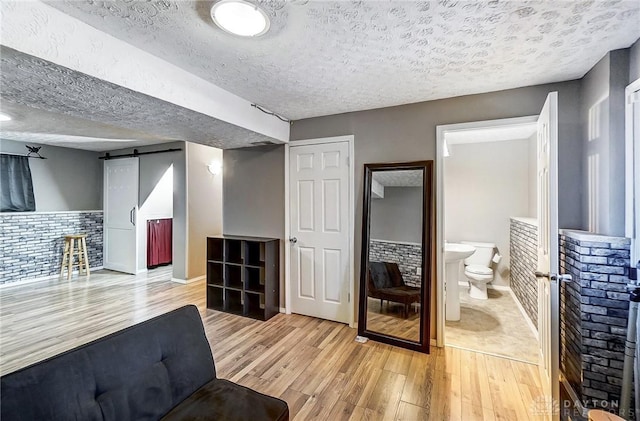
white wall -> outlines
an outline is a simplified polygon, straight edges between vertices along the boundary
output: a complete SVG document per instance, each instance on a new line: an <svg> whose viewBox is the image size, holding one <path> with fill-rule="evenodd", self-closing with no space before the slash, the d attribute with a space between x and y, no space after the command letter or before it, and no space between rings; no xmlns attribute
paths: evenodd
<svg viewBox="0 0 640 421"><path fill-rule="evenodd" d="M206 271L206 237L212 235L219 235L223 233L222 202L222 173L213 176L208 170L208 165L213 162L223 163L223 150L187 142L187 253L187 273L186 279L192 279L204 275ZM251 204L247 201L247 206L255 206L256 204Z"/></svg>
<svg viewBox="0 0 640 421"><path fill-rule="evenodd" d="M489 242L496 243L499 253L504 257L494 270L495 277L492 285L509 286L509 229L511 216L526 216L529 210L530 190L536 186L530 184L529 163L530 140L524 140L450 145L451 156L445 159L444 165L445 219L445 239L450 242L469 241Z"/></svg>
<svg viewBox="0 0 640 421"><path fill-rule="evenodd" d="M137 231L138 239L138 272L147 268L147 221L151 219L156 219L173 218L173 164L170 164L146 198L140 197Z"/></svg>

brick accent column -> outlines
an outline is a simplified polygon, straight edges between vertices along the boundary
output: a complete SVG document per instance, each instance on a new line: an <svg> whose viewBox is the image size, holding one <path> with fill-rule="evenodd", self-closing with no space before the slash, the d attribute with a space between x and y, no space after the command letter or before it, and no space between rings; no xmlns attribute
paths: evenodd
<svg viewBox="0 0 640 421"><path fill-rule="evenodd" d="M0 278L0 284L47 277L59 273L62 258L63 236L68 234L83 233L87 234L86 242L90 268L103 266L103 211L79 211L71 212L4 213L0 214Z"/></svg>
<svg viewBox="0 0 640 421"><path fill-rule="evenodd" d="M561 369L572 387L588 407L597 407L599 401L618 401L620 396L629 302L626 286L629 281L630 249L630 239L598 235L577 231L564 230L560 236L560 264L562 273L570 273L573 277L573 282L561 284L561 293L560 325L561 333Z"/></svg>
<svg viewBox="0 0 640 421"><path fill-rule="evenodd" d="M535 276L537 264L537 221L517 218L512 218L510 224L510 285L513 292L529 317L533 325L537 327L538 299L538 282Z"/></svg>

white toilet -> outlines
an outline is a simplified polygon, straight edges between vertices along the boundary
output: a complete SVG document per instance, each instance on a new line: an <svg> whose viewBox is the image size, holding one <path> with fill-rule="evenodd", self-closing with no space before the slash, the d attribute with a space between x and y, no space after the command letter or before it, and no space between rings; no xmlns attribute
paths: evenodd
<svg viewBox="0 0 640 421"><path fill-rule="evenodd" d="M462 241L461 243L470 245L475 247L477 251L464 260L465 268L464 273L470 284L470 289L469 294L471 298L484 300L488 299L487 290L487 284L493 280L494 276L493 270L490 267L494 257L495 244L491 243L470 242Z"/></svg>

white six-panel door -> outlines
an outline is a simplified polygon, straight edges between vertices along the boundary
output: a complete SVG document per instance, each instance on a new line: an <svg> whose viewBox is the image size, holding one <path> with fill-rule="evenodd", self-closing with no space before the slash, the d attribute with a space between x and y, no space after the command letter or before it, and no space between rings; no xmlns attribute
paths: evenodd
<svg viewBox="0 0 640 421"><path fill-rule="evenodd" d="M549 406L548 410L543 415L548 419L556 419L560 416L556 413L554 405L559 405L559 283L557 275L559 271L558 230L558 197L557 176L558 172L557 155L558 129L558 92L552 92L548 96L538 119L537 128L538 145L537 150L537 176L538 244L537 267L538 276L538 326L540 353L539 369L545 397L543 397Z"/></svg>
<svg viewBox="0 0 640 421"><path fill-rule="evenodd" d="M121 158L123 159L105 160L104 165L104 244L103 249L104 259L103 268L132 274L136 274L137 254L137 245L136 224L138 204L139 163L137 158Z"/></svg>
<svg viewBox="0 0 640 421"><path fill-rule="evenodd" d="M334 142L290 147L289 162L290 243L290 270L291 312L349 324L350 314L349 280L350 272L350 248L349 197L350 193L349 142Z"/></svg>

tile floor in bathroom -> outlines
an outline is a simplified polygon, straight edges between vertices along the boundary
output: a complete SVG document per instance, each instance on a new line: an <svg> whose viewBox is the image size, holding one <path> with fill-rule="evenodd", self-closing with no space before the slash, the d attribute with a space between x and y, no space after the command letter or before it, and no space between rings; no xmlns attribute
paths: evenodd
<svg viewBox="0 0 640 421"><path fill-rule="evenodd" d="M460 286L461 314L461 320L456 322L447 321L445 331L445 345L454 346L506 357L522 361L534 363L538 363L538 343L532 331L511 295L508 291L488 290L489 300L480 300L469 298L468 287Z"/></svg>

